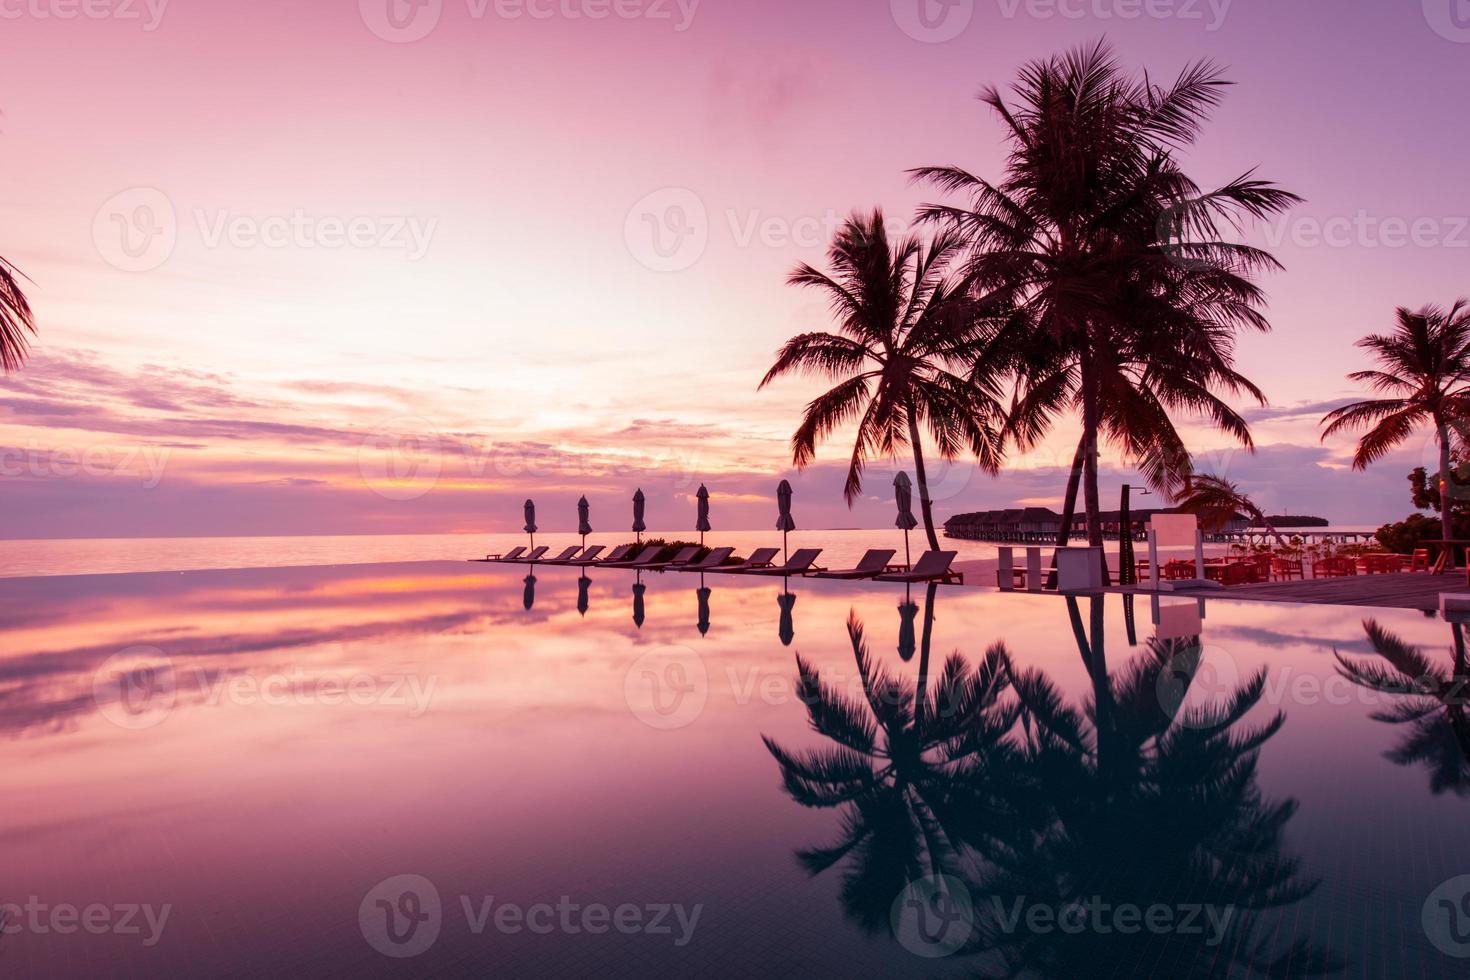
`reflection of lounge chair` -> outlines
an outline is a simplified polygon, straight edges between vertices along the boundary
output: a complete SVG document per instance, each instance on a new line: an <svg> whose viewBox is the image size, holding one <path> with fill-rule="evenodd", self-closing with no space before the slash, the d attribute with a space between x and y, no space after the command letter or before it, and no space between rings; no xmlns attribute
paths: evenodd
<svg viewBox="0 0 1470 980"><path fill-rule="evenodd" d="M705 570L723 573L738 573L758 569L771 568L772 560L780 553L778 548L761 548L753 552L745 562L737 565L714 568Z"/></svg>
<svg viewBox="0 0 1470 980"><path fill-rule="evenodd" d="M516 563L534 563L540 560L549 549L547 546L539 546L521 558L512 559L501 559L507 561L512 561Z"/></svg>
<svg viewBox="0 0 1470 980"><path fill-rule="evenodd" d="M616 563L625 559L634 549L635 545L623 545L616 548L601 561L595 560L595 555L582 557L567 564L576 566L601 566ZM598 546L588 551L600 551L602 546Z"/></svg>
<svg viewBox="0 0 1470 980"><path fill-rule="evenodd" d="M664 550L662 545L655 545L646 548L632 559L615 562L610 561L598 563L602 566L611 567L644 567L655 563Z"/></svg>
<svg viewBox="0 0 1470 980"><path fill-rule="evenodd" d="M872 578L885 572L889 561L895 554L895 550L873 549L866 552L856 567L850 569L822 571L815 573L814 577L819 578L846 579L863 579Z"/></svg>
<svg viewBox="0 0 1470 980"><path fill-rule="evenodd" d="M813 564L823 549L800 549L791 555L785 564L776 567L748 569L743 574L780 576L803 575L809 572L823 570Z"/></svg>
<svg viewBox="0 0 1470 980"><path fill-rule="evenodd" d="M682 548L671 560L658 562L643 567L655 568L660 570L687 565L701 549L698 545Z"/></svg>
<svg viewBox="0 0 1470 980"><path fill-rule="evenodd" d="M520 555L526 551L526 546L518 546L510 551L500 555L487 555L483 561L495 562L500 561L512 561L517 559Z"/></svg>
<svg viewBox="0 0 1470 980"><path fill-rule="evenodd" d="M957 552L949 551L929 551L924 553L909 572L882 575L875 577L878 581L901 582L926 582L931 581L964 583L962 573L952 571L950 567L957 556Z"/></svg>
<svg viewBox="0 0 1470 980"><path fill-rule="evenodd" d="M694 571L701 572L717 569L733 554L734 549L730 547L722 547L710 551L705 557L697 562L676 566L676 570L688 572Z"/></svg>
<svg viewBox="0 0 1470 980"><path fill-rule="evenodd" d="M601 545L596 545L586 549L574 557L553 560L548 563L570 565L591 563L606 547Z"/></svg>

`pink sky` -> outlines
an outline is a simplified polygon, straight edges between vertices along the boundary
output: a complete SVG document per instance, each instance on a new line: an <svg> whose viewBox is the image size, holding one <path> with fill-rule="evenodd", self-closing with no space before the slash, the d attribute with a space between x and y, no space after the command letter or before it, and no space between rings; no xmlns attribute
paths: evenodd
<svg viewBox="0 0 1470 980"><path fill-rule="evenodd" d="M1407 512L1406 471L1432 457L1425 435L1364 476L1344 473L1348 441L1317 444L1321 411L1355 394L1343 375L1363 365L1351 341L1390 325L1393 308L1470 295L1470 202L1461 98L1470 83L1470 31L1451 18L1454 0L1352 7L1329 2L1074 0L922 0L943 41L916 40L918 0L781 3L723 0L447 0L395 7L403 35L388 26L386 0L321 2L0 0L0 251L29 274L42 333L30 366L0 389L6 536L55 536L512 530L523 498L536 496L548 530L570 530L577 495L620 515L635 485L648 493L650 525L681 529L693 521L690 493L708 483L725 527L766 526L800 407L817 389L800 380L754 391L775 347L793 332L827 326L821 302L782 284L796 261L820 262L831 226L852 208L882 205L897 219L931 195L906 183L906 168L952 162L994 176L1002 158L998 127L972 97L982 84L1007 82L1022 62L1107 34L1125 61L1167 76L1193 57L1217 58L1237 83L1189 165L1203 184L1255 167L1308 200L1280 225L1254 231L1288 267L1268 282L1275 334L1242 342L1241 365L1273 401L1253 415L1260 452L1251 459L1203 430L1193 436L1204 467L1241 482L1267 509L1316 512L1345 523L1375 523ZM939 514L1021 502L1057 503L1072 429L995 481L961 465L940 474ZM841 502L839 469L851 446L837 439L798 484L798 520L809 527L889 524L891 470L877 472L853 514ZM1130 475L1115 466L1103 476L1106 501Z"/></svg>

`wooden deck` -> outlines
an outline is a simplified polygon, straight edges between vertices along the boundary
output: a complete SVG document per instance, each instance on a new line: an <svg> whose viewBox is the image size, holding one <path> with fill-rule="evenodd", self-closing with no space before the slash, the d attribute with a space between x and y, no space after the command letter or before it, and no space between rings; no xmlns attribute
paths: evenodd
<svg viewBox="0 0 1470 980"><path fill-rule="evenodd" d="M1265 583L1204 591L1189 591L1170 594L1236 600L1438 610L1441 593L1470 594L1464 574L1453 572L1441 576L1420 572L1352 576L1343 578ZM1109 590L1151 594L1151 590L1131 588Z"/></svg>

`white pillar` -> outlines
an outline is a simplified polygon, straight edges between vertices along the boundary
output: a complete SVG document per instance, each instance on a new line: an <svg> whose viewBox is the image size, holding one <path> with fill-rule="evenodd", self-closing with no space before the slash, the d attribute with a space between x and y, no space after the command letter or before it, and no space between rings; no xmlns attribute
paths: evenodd
<svg viewBox="0 0 1470 980"><path fill-rule="evenodd" d="M1014 564L1013 549L1009 547L1001 547L998 549L999 557L998 587L1003 590L1012 590L1014 585Z"/></svg>

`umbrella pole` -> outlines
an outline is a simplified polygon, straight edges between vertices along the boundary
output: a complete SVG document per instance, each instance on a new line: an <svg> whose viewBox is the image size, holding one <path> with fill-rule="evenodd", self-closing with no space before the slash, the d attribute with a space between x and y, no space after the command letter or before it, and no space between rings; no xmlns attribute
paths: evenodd
<svg viewBox="0 0 1470 980"><path fill-rule="evenodd" d="M785 562L789 563L789 550L787 542L787 532L783 529L783 558Z"/></svg>
<svg viewBox="0 0 1470 980"><path fill-rule="evenodd" d="M910 569L912 568L910 552L909 537L909 531L906 527L905 532L905 564Z"/></svg>

